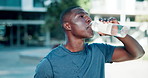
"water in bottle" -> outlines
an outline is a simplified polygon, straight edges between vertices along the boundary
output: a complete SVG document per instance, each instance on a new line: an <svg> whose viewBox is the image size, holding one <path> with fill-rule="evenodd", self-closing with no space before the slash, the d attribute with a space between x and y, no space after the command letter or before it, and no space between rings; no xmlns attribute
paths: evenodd
<svg viewBox="0 0 148 78"><path fill-rule="evenodd" d="M129 27L117 24L107 23L104 24L104 23L97 21L92 21L92 30L97 32L101 32L109 35L120 37L122 37L122 38L126 36L128 32L129 28Z"/></svg>

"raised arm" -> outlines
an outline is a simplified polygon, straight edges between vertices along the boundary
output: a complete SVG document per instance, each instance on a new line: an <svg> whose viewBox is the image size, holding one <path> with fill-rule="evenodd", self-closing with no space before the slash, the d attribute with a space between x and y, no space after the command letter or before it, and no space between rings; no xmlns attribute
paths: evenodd
<svg viewBox="0 0 148 78"><path fill-rule="evenodd" d="M143 56L145 53L141 45L132 37L128 35L124 38L116 37L125 45L121 47L121 46L115 48L112 59L112 62L119 62L124 61L137 59Z"/></svg>
<svg viewBox="0 0 148 78"><path fill-rule="evenodd" d="M125 46L119 46L115 48L112 59L112 62L119 62L124 61L137 59L143 56L145 53L142 47L134 38L129 35L125 35L127 36L123 38L117 37L124 45ZM118 20L115 18L110 18L108 22L110 23L119 24ZM108 35L103 33L102 33L98 33L103 36L104 35Z"/></svg>

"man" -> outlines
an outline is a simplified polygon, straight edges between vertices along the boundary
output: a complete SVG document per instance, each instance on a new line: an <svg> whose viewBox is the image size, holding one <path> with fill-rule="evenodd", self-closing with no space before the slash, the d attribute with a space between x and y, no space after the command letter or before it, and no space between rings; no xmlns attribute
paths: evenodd
<svg viewBox="0 0 148 78"><path fill-rule="evenodd" d="M123 47L117 47L105 44L101 44L97 43L89 44L85 43L85 38L89 38L93 37L93 32L91 28L91 24L89 23L93 20L89 17L88 13L81 8L79 7L72 7L63 12L63 13L61 16L61 24L65 32L66 38L66 43L59 46L52 50L40 63L37 67L35 76L33 77L38 78L105 78L104 75L104 65L105 63L118 62L130 60L137 59L143 56L144 55L144 51L143 49L137 41L130 36L128 34L125 38L121 38L117 37L124 45Z"/></svg>

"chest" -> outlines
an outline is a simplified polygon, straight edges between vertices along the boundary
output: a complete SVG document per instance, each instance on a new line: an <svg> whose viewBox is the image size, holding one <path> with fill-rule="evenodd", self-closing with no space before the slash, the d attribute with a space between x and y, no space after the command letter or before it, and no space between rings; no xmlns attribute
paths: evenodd
<svg viewBox="0 0 148 78"><path fill-rule="evenodd" d="M85 76L96 73L97 74L99 74L95 72L98 72L103 69L104 65L104 59L103 55L98 53L94 53L91 51L89 51L89 52L85 54L75 55L67 55L63 57L56 57L52 63L53 70L55 78L77 78L79 76L81 78L84 76Z"/></svg>

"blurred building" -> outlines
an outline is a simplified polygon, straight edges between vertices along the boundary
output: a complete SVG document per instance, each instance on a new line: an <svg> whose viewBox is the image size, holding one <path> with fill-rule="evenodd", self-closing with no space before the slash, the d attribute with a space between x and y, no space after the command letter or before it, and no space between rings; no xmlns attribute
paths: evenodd
<svg viewBox="0 0 148 78"><path fill-rule="evenodd" d="M119 20L120 24L130 26L131 30L130 29L130 34L135 37L135 38L139 40L142 39L146 39L147 36L148 38L148 23L146 19L145 22L138 22L136 20L137 15L138 16L147 16L147 17L144 18L148 18L148 5L148 0L92 0L92 6L90 10L90 12L92 16L93 18L94 16L94 19L104 18L115 17ZM148 44L146 41L145 44L146 42L148 46Z"/></svg>
<svg viewBox="0 0 148 78"><path fill-rule="evenodd" d="M48 1L48 4L46 4L47 6L50 2L50 0L0 0L0 46L22 46L41 45L49 45L49 33L46 33L46 37L42 32L42 25L44 24L45 14L46 12L45 3L43 2ZM138 29L142 29L137 33L134 33L132 32L133 35L138 36L134 38L142 38L142 37L139 32L145 32L146 29L148 30L148 26L147 29L146 26L148 23L143 24L139 22L135 22L135 19L137 15L148 15L148 1L140 0L92 0L92 6L90 10L91 16L98 19L99 18L101 17L106 18L111 17L115 17L119 20L121 24L131 26L131 28L135 29L134 31L137 31L136 28L141 26L142 27ZM146 35L148 34L147 30L145 34ZM143 26L141 25L145 25L145 27Z"/></svg>
<svg viewBox="0 0 148 78"><path fill-rule="evenodd" d="M135 21L135 17L138 15L148 15L148 0L147 1L145 0L93 0L92 2L92 6L90 12L93 15L99 17L97 18L102 17L106 18L111 17L115 17L119 20L120 20L121 23L128 22L133 22ZM136 24L137 26L136 22L134 25Z"/></svg>
<svg viewBox="0 0 148 78"><path fill-rule="evenodd" d="M44 23L46 8L44 8L44 4L43 1L45 0L0 0L0 27L1 29L5 29L5 31L0 30L1 35L0 36L0 46L4 45L7 46L19 46L36 45L42 45L43 37L42 39L43 34L41 34L41 28Z"/></svg>

